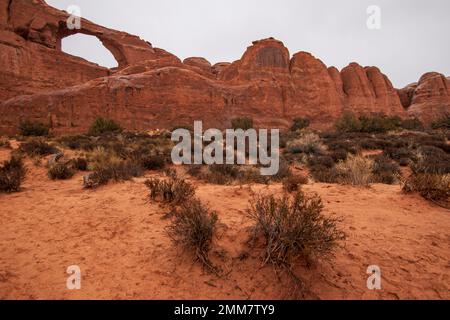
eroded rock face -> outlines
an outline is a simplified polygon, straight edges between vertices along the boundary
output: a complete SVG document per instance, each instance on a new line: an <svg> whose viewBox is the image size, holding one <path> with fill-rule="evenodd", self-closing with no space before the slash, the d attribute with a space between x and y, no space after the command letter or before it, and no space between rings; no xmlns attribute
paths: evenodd
<svg viewBox="0 0 450 320"><path fill-rule="evenodd" d="M84 133L95 118L100 116L114 119L127 129L140 130L171 128L183 124L191 124L196 120L203 120L205 127L228 128L233 117L252 116L257 126L283 128L289 127L294 117L309 117L314 128L328 129L345 110L360 113L382 113L401 116L416 115L428 121L436 113L448 110L448 79L438 74L426 74L418 84L402 90L395 90L389 80L378 68L361 66L354 62L340 72L334 67L328 68L323 62L306 52L299 52L290 57L289 50L279 41L271 38L253 42L240 59L232 63L219 63L212 66L205 58L195 57L182 61L172 54L157 48L135 36L101 27L82 19L82 29L75 31L98 37L117 59L119 68L106 69L79 58L60 52L61 39L76 32L65 27L67 14L55 9L38 0L0 0L0 61L3 67L0 71L0 133L15 133L21 120L41 121L50 125L54 133Z"/></svg>
<svg viewBox="0 0 450 320"><path fill-rule="evenodd" d="M409 94L407 102L411 101L408 107L408 113L412 116L418 117L426 122L431 122L446 114L450 113L450 80L443 75L435 72L430 72L422 76L417 85L402 94Z"/></svg>

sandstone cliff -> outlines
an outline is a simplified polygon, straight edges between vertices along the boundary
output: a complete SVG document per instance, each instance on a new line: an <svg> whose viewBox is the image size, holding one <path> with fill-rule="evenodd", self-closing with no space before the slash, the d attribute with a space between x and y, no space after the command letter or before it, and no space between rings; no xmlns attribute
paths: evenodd
<svg viewBox="0 0 450 320"><path fill-rule="evenodd" d="M427 122L450 109L449 80L437 73L425 74L419 82L401 90L394 89L388 78L376 67L363 67L354 62L341 71L327 65L307 52L301 52L291 55L283 43L272 38L256 41L246 50L241 59L232 63L223 62L213 65L204 58L194 57L182 61L175 56L135 36L102 27L83 19L80 30L67 30L66 23L68 14L50 7L41 0L0 0L0 100L0 132L14 133L19 122L26 119L41 121L50 124L54 133L83 132L97 116L111 117L130 130L143 130L151 128L168 128L181 124L191 124L195 120L203 120L206 126L228 128L231 117L252 116L258 126L288 127L294 117L309 117L316 128L328 128L345 110L360 113L382 113L406 117L414 114ZM61 52L61 39L75 33L81 33L96 36L118 61L118 69L108 69Z"/></svg>

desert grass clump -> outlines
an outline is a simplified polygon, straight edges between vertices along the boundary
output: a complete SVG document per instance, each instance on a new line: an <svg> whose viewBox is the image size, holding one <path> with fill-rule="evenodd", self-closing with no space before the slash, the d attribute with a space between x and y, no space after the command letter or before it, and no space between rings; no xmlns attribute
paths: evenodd
<svg viewBox="0 0 450 320"><path fill-rule="evenodd" d="M50 179L55 180L66 180L71 178L74 176L75 172L67 163L57 163L49 167L48 171L48 175Z"/></svg>
<svg viewBox="0 0 450 320"><path fill-rule="evenodd" d="M22 158L17 156L13 156L9 161L5 161L0 167L0 192L7 193L17 192L20 191L20 187L25 178L26 173L26 169L24 164Z"/></svg>
<svg viewBox="0 0 450 320"><path fill-rule="evenodd" d="M373 160L359 155L355 156L350 154L346 160L341 162L336 165L336 170L338 177L338 181L343 184L357 186L368 186L373 180L373 174L374 162Z"/></svg>
<svg viewBox="0 0 450 320"><path fill-rule="evenodd" d="M158 201L172 206L177 206L182 204L195 195L195 189L192 185L188 183L183 180L176 177L165 180L155 179L149 179L144 183L150 191L150 199L154 201Z"/></svg>
<svg viewBox="0 0 450 320"><path fill-rule="evenodd" d="M283 182L283 189L285 192L292 193L299 191L302 185L304 185L308 184L309 180L307 176L305 175L299 174L297 175L293 175L289 177L286 178Z"/></svg>
<svg viewBox="0 0 450 320"><path fill-rule="evenodd" d="M263 236L265 245L264 264L271 263L275 265L285 267L292 272L293 265L298 259L302 259L309 264L313 263L316 259L326 257L333 253L339 242L345 239L345 233L338 229L339 219L326 217L322 212L324 207L321 199L318 195L308 196L302 192L298 192L291 198L285 195L279 199L273 196L257 195L250 203L248 214L255 224L253 230L253 239Z"/></svg>
<svg viewBox="0 0 450 320"><path fill-rule="evenodd" d="M450 208L450 174L443 175L426 173L424 174L414 174L405 181L403 183L403 192L408 193L417 192L424 198L446 208Z"/></svg>
<svg viewBox="0 0 450 320"><path fill-rule="evenodd" d="M112 120L99 117L91 125L89 129L88 134L92 136L98 136L107 133L119 133L123 131L123 130L119 124Z"/></svg>
<svg viewBox="0 0 450 320"><path fill-rule="evenodd" d="M43 123L30 121L27 120L20 123L19 127L19 131L22 136L34 136L38 137L43 136L47 136L49 133L49 127Z"/></svg>
<svg viewBox="0 0 450 320"><path fill-rule="evenodd" d="M24 153L31 157L41 156L45 156L58 153L59 151L57 148L49 144L43 140L41 139L34 139L27 142L22 143L19 148L19 151Z"/></svg>
<svg viewBox="0 0 450 320"><path fill-rule="evenodd" d="M287 151L294 154L302 153L309 154L322 154L327 150L321 139L317 134L312 133L308 133L297 139L287 143Z"/></svg>
<svg viewBox="0 0 450 320"><path fill-rule="evenodd" d="M210 261L209 252L211 248L218 217L216 212L212 211L203 204L198 199L194 198L182 204L175 212L172 222L166 229L167 233L174 243L194 253L195 257L199 260L208 271L216 273L220 270Z"/></svg>

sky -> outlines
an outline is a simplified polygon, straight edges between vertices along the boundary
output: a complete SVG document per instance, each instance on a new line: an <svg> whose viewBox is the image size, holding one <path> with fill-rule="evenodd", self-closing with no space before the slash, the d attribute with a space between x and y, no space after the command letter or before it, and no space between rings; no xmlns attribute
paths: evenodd
<svg viewBox="0 0 450 320"><path fill-rule="evenodd" d="M328 65L341 69L353 61L365 66L377 66L388 76L396 87L400 88L417 81L425 72L436 71L450 77L450 0L254 0L56 0L45 0L49 5L65 10L71 5L76 5L80 8L82 17L104 26L137 35L149 42L176 55L181 59L194 56L204 57L212 63L238 60L254 40L272 37L282 41L292 55L299 51L308 51ZM63 50L108 67L117 66L113 57L95 37L76 35L63 40ZM375 5L379 8L379 16L375 10L368 13L368 8Z"/></svg>

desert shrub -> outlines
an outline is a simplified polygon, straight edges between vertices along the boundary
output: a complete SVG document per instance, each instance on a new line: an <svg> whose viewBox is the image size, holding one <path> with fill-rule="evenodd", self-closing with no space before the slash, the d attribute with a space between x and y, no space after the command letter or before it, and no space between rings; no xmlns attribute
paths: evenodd
<svg viewBox="0 0 450 320"><path fill-rule="evenodd" d="M0 138L0 148L11 148L11 146L10 141L6 138Z"/></svg>
<svg viewBox="0 0 450 320"><path fill-rule="evenodd" d="M324 144L323 144L321 139L318 135L311 133L304 135L298 139L288 142L287 147L288 152L296 154L298 153L313 154L320 154L324 153L326 149Z"/></svg>
<svg viewBox="0 0 450 320"><path fill-rule="evenodd" d="M309 127L310 125L310 120L306 118L296 118L293 120L293 124L291 128L291 131L296 131L305 129Z"/></svg>
<svg viewBox="0 0 450 320"><path fill-rule="evenodd" d="M47 136L49 133L49 127L42 123L38 122L28 121L28 120L20 123L19 127L19 131L21 135L26 136Z"/></svg>
<svg viewBox="0 0 450 320"><path fill-rule="evenodd" d="M180 208L175 211L173 221L166 229L167 233L174 243L181 246L194 253L195 257L210 271L217 272L218 268L213 265L209 258L209 251L210 251L216 226L218 219L217 213L211 210L204 205L196 198L182 204Z"/></svg>
<svg viewBox="0 0 450 320"><path fill-rule="evenodd" d="M360 132L362 128L361 122L360 122L358 117L354 114L352 113L346 112L342 114L342 116L335 122L335 127L338 132Z"/></svg>
<svg viewBox="0 0 450 320"><path fill-rule="evenodd" d="M20 191L20 187L25 178L26 172L25 166L24 166L22 158L15 156L13 156L9 161L5 161L0 167L0 192L8 193Z"/></svg>
<svg viewBox="0 0 450 320"><path fill-rule="evenodd" d="M283 190L286 192L291 193L299 191L302 185L308 184L308 177L305 175L293 175L291 176L286 178L283 182Z"/></svg>
<svg viewBox="0 0 450 320"><path fill-rule="evenodd" d="M248 216L255 222L254 231L254 240L261 234L265 241L265 247L264 262L286 267L291 270L296 260L303 257L309 264L316 258L327 256L333 252L339 241L344 240L346 235L336 227L340 220L333 218L329 218L322 214L323 206L321 198L317 195L309 197L302 192L297 192L292 199L285 195L280 198L270 196L258 195L251 201Z"/></svg>
<svg viewBox="0 0 450 320"><path fill-rule="evenodd" d="M358 118L361 124L361 132L374 133L382 133L397 129L401 127L402 122L401 118L397 117L390 117L380 114L377 114L368 116L363 115Z"/></svg>
<svg viewBox="0 0 450 320"><path fill-rule="evenodd" d="M176 205L180 205L185 202L191 198L195 195L195 188L190 184L181 179L177 178L171 178L167 180L152 179L148 179L145 183L150 191L150 198L155 201L159 201L163 203L176 206Z"/></svg>
<svg viewBox="0 0 450 320"><path fill-rule="evenodd" d="M450 129L450 113L446 113L439 119L435 121L431 124L431 127L434 129Z"/></svg>
<svg viewBox="0 0 450 320"><path fill-rule="evenodd" d="M72 178L74 176L75 172L68 164L62 163L56 163L48 169L48 175L50 179L55 180L64 180Z"/></svg>
<svg viewBox="0 0 450 320"><path fill-rule="evenodd" d="M121 126L114 121L109 119L99 118L97 118L91 125L89 129L88 134L94 136L98 136L107 133L117 133L122 132L122 130Z"/></svg>
<svg viewBox="0 0 450 320"><path fill-rule="evenodd" d="M202 179L209 183L221 185L225 185L230 184L241 176L240 166L236 165L222 164L216 164L208 166L206 172L201 174L201 179Z"/></svg>
<svg viewBox="0 0 450 320"><path fill-rule="evenodd" d="M358 116L352 113L346 112L336 121L335 126L338 132L345 133L358 133L356 132L365 133L384 133L393 130L400 129L404 124L405 126L412 125L418 125L417 121L413 123L403 121L402 119L396 116L387 116L382 114L362 115Z"/></svg>
<svg viewBox="0 0 450 320"><path fill-rule="evenodd" d="M349 155L348 159L341 162L336 165L336 169L338 176L339 182L343 184L347 184L355 186L366 186L370 184L374 178L372 173L374 164L373 160L360 156Z"/></svg>
<svg viewBox="0 0 450 320"><path fill-rule="evenodd" d="M336 183L338 178L337 172L335 168L335 161L332 157L328 156L311 156L308 160L308 167L311 175L315 181L325 183Z"/></svg>
<svg viewBox="0 0 450 320"><path fill-rule="evenodd" d="M414 157L414 153L408 148L400 148L390 147L386 149L385 148L384 153L385 155L394 160L398 161L402 159L413 159Z"/></svg>
<svg viewBox="0 0 450 320"><path fill-rule="evenodd" d="M373 182L377 183L390 184L394 184L396 181L400 173L400 169L398 164L392 161L388 158L382 155L375 158L372 171L373 177Z"/></svg>
<svg viewBox="0 0 450 320"><path fill-rule="evenodd" d="M202 173L203 166L201 165L189 165L186 172L187 174L193 177L200 178Z"/></svg>
<svg viewBox="0 0 450 320"><path fill-rule="evenodd" d="M435 147L429 146L425 146L418 149L418 151L415 162L412 166L412 170L416 173L444 174L450 174L450 155L446 153L441 149Z"/></svg>
<svg viewBox="0 0 450 320"><path fill-rule="evenodd" d="M241 129L245 131L253 128L254 126L254 122L252 118L246 117L242 117L240 118L236 118L231 120L231 127L235 130Z"/></svg>
<svg viewBox="0 0 450 320"><path fill-rule="evenodd" d="M45 156L53 154L60 152L59 151L56 147L52 146L43 140L39 139L34 139L27 142L22 143L20 146L19 151L20 151L32 157L37 156Z"/></svg>
<svg viewBox="0 0 450 320"><path fill-rule="evenodd" d="M143 169L140 164L130 160L125 160L125 161L105 163L102 167L97 167L95 171L91 174L87 175L84 179L84 188L95 188L108 183L109 181L113 180L117 182L126 181L132 179L132 178L141 176L143 173Z"/></svg>
<svg viewBox="0 0 450 320"><path fill-rule="evenodd" d="M421 131L425 129L424 125L419 119L415 118L411 118L403 120L402 120L401 124L401 128L408 130Z"/></svg>
<svg viewBox="0 0 450 320"><path fill-rule="evenodd" d="M116 166L124 160L119 157L116 153L103 147L96 147L92 152L88 153L88 160L90 163L90 169L94 171L102 170L102 169L114 166Z"/></svg>
<svg viewBox="0 0 450 320"><path fill-rule="evenodd" d="M312 156L308 159L308 163L309 167L313 167L320 166L328 168L332 168L335 166L335 162L333 158L329 156L323 155L324 156L321 155L317 156Z"/></svg>
<svg viewBox="0 0 450 320"><path fill-rule="evenodd" d="M334 162L336 162L343 161L347 159L348 153L345 149L337 149L329 152L330 157L332 158Z"/></svg>
<svg viewBox="0 0 450 320"><path fill-rule="evenodd" d="M150 170L159 170L164 168L166 164L166 160L165 156L157 154L153 155L150 155L143 158L142 159L141 163L145 169Z"/></svg>
<svg viewBox="0 0 450 320"><path fill-rule="evenodd" d="M76 158L71 161L71 163L73 168L79 171L86 171L88 168L88 163L87 159L83 158Z"/></svg>
<svg viewBox="0 0 450 320"><path fill-rule="evenodd" d="M57 141L63 145L64 146L72 150L78 150L93 151L96 146L95 142L91 140L91 138L87 136L83 135L71 135L69 136L64 136L57 139Z"/></svg>
<svg viewBox="0 0 450 320"><path fill-rule="evenodd" d="M428 200L449 208L450 192L450 174L443 175L435 174L430 174L426 173L424 174L415 174L410 177L403 184L403 191L406 193L414 192L418 192L421 196Z"/></svg>

